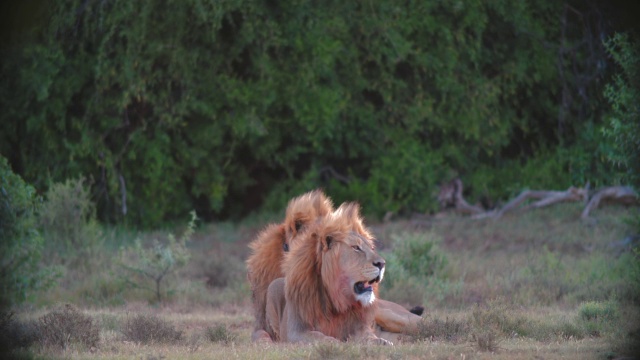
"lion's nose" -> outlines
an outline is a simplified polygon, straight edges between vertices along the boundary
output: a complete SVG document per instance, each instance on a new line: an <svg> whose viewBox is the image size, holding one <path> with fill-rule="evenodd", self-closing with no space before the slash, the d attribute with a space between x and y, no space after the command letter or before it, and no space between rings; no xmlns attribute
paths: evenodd
<svg viewBox="0 0 640 360"><path fill-rule="evenodd" d="M383 269L385 265L385 261L381 259L374 262L373 265L381 270Z"/></svg>

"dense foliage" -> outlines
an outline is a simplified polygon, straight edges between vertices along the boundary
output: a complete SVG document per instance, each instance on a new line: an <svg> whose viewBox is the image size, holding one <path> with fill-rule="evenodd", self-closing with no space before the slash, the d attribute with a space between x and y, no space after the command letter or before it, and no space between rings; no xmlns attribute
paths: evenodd
<svg viewBox="0 0 640 360"><path fill-rule="evenodd" d="M621 181L628 182L640 187L640 40L632 38L627 34L617 34L606 43L607 48L621 69L614 77L611 83L606 86L605 95L612 105L613 111L608 120L608 126L604 129L607 136L611 137L614 148L609 157L622 171Z"/></svg>
<svg viewBox="0 0 640 360"><path fill-rule="evenodd" d="M471 197L503 198L525 187L562 188L590 181L597 186L609 181L600 117L605 107L601 87L608 68L602 38L612 30L602 19L604 11L593 2L519 1L352 1L303 2L287 0L83 1L25 1L39 17L3 46L0 149L24 178L42 190L50 183L85 176L91 179L100 219L153 226L194 209L204 219L241 216L261 206L281 209L290 196L320 185L338 202L357 199L369 214L434 210L433 194L437 184L459 174L466 178Z"/></svg>
<svg viewBox="0 0 640 360"><path fill-rule="evenodd" d="M18 175L14 174L4 157L0 156L0 308L12 304L20 302L27 298L33 291L47 288L52 282L56 275L49 269L41 269L40 264L42 257L43 241L40 235L36 230L36 212L41 200L35 193L35 189L23 181Z"/></svg>

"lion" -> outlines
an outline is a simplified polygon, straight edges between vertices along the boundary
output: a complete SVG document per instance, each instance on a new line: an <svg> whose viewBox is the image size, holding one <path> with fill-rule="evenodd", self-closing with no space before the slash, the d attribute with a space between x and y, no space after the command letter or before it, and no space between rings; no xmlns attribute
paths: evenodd
<svg viewBox="0 0 640 360"><path fill-rule="evenodd" d="M308 229L299 235L299 245L292 247L290 252L284 257L283 270L286 276L272 282L268 288L266 310L266 330L274 340L287 342L350 341L392 345L392 343L376 336L374 331L377 287L384 275L385 265L384 259L376 253L372 237L362 235L357 227L359 216L359 207L355 202L342 205L334 212L309 225Z"/></svg>
<svg viewBox="0 0 640 360"><path fill-rule="evenodd" d="M271 339L265 331L265 309L268 286L274 280L283 276L281 266L283 262L285 253L289 252L291 240L295 238L297 234L313 222L333 212L333 205L330 199L326 197L322 191L316 190L302 195L291 200L288 205L285 216L285 221L281 224L272 224L266 227L249 246L252 250L252 255L247 259L248 279L251 285L253 296L253 304L256 321L252 337L254 341Z"/></svg>
<svg viewBox="0 0 640 360"><path fill-rule="evenodd" d="M270 341L271 337L265 330L265 309L267 292L270 283L275 280L284 276L281 266L285 255L293 244L297 242L297 235L302 232L310 225L334 211L332 201L320 190L315 190L290 200L287 207L285 221L281 224L272 224L266 227L249 246L253 251L247 261L248 274L247 276L252 288L255 319L255 327L252 336L253 341ZM376 322L385 332L400 333L409 333L415 331L421 319L420 315L423 308L417 307L410 311L397 304L380 299L377 300L378 306L376 310ZM362 219L358 216L350 218L357 233L368 238L373 238L364 225Z"/></svg>

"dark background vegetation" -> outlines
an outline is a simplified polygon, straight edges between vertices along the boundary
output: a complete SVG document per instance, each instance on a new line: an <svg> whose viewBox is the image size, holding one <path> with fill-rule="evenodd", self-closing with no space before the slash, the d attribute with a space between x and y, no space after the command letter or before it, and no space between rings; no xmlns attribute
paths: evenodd
<svg viewBox="0 0 640 360"><path fill-rule="evenodd" d="M543 357L591 354L611 358L640 353L640 283L640 211L614 206L597 209L588 221L578 221L584 204L566 204L484 220L457 215L419 216L436 211L438 186L458 176L465 182L465 199L496 207L525 188L563 190L571 185L595 188L620 184L640 188L640 42L638 37L640 2L556 0L427 1L81 0L26 0L0 3L0 353L25 358L80 355L86 358L141 357L141 344L172 344L167 355L145 357L189 358L202 354L254 358L295 358L372 357L359 347L259 348L250 345L250 290L244 265L249 243L268 221L279 218L290 198L320 186L337 203L358 200L389 268L380 289L383 297L407 307L422 304L428 309L413 342L372 356L423 358L426 350L442 352L442 358L474 353L503 351L503 359L530 352ZM376 222L388 213L396 214L394 221ZM445 347L425 345L434 340Z"/></svg>
<svg viewBox="0 0 640 360"><path fill-rule="evenodd" d="M43 195L53 183L86 177L100 221L148 227L183 218L193 208L204 221L241 218L257 210L281 210L291 196L321 186L337 202L359 200L368 216L375 217L390 211L403 214L434 211L437 185L458 175L464 178L469 198L495 204L526 187L560 189L589 182L594 187L619 183L638 185L638 80L637 43L634 36L640 4L626 1L322 1L227 1L33 0L1 4L0 154L8 159L12 170Z"/></svg>

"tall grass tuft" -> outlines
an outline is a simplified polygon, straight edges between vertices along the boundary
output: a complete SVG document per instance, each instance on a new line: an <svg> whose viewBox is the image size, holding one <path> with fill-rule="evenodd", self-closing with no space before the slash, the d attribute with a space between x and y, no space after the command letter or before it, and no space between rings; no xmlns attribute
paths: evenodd
<svg viewBox="0 0 640 360"><path fill-rule="evenodd" d="M226 345L233 343L237 340L237 334L232 332L223 324L218 324L212 327L208 327L205 331L205 335L208 340L215 343L222 343Z"/></svg>
<svg viewBox="0 0 640 360"><path fill-rule="evenodd" d="M428 317L423 319L418 325L418 329L412 336L413 341L435 340L442 341L447 341L457 343L466 340L470 332L470 325L468 321L464 320L457 320L452 318L446 317L444 321L440 319L431 317Z"/></svg>
<svg viewBox="0 0 640 360"><path fill-rule="evenodd" d="M181 331L176 330L174 326L158 317L153 315L139 314L131 318L127 319L122 332L125 339L126 340L142 344L167 343L176 343L182 339L183 335Z"/></svg>

